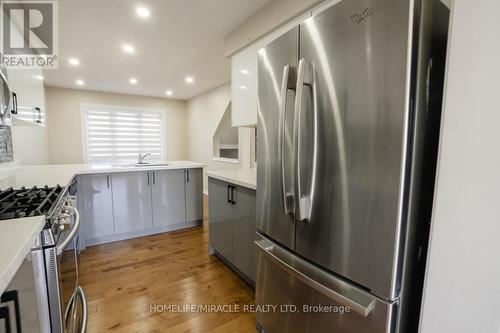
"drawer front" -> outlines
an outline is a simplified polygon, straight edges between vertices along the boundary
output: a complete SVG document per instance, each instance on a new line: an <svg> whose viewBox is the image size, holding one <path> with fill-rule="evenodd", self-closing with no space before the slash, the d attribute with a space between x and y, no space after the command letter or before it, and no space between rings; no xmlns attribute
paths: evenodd
<svg viewBox="0 0 500 333"><path fill-rule="evenodd" d="M388 303L356 287L345 282L297 257L291 252L266 239L261 238L256 242L257 260L256 304L269 311L257 311L257 323L267 333L341 332L346 333L379 333L392 332L397 308L396 303Z"/></svg>

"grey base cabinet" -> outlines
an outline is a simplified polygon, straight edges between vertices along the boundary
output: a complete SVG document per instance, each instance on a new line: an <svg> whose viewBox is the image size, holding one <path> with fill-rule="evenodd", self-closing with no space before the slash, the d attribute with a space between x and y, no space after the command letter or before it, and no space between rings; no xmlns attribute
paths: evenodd
<svg viewBox="0 0 500 333"><path fill-rule="evenodd" d="M79 202L78 206L82 222L85 239L91 239L113 235L115 232L114 227L113 206L111 184L111 176L108 174L93 174L89 175L80 175L78 181L78 198Z"/></svg>
<svg viewBox="0 0 500 333"><path fill-rule="evenodd" d="M190 221L203 220L203 169L185 169L185 177L186 211L186 220Z"/></svg>
<svg viewBox="0 0 500 333"><path fill-rule="evenodd" d="M209 212L209 241L211 246L219 253L224 256L227 260L232 261L233 259L233 206L230 200L230 184L213 178L209 178L208 188Z"/></svg>
<svg viewBox="0 0 500 333"><path fill-rule="evenodd" d="M192 169L172 169L148 171L139 171L119 172L108 174L98 174L80 175L78 183L78 198L85 239L86 246L121 240L200 225L203 217L203 184L201 167Z"/></svg>
<svg viewBox="0 0 500 333"><path fill-rule="evenodd" d="M255 251L254 242L256 239L256 224L255 220L256 202L256 195L255 190L236 185L213 178L209 178L209 238L210 246L220 255L253 282L255 279L256 266L255 261Z"/></svg>
<svg viewBox="0 0 500 333"><path fill-rule="evenodd" d="M133 232L152 228L151 193L151 175L147 172L126 172L112 174L113 211L115 230L115 234Z"/></svg>
<svg viewBox="0 0 500 333"><path fill-rule="evenodd" d="M152 177L152 196L154 199L152 203L153 215L153 227L159 227L178 224L185 222L186 218L185 211L186 200L185 191L185 170L181 169L177 170L169 170L155 171L151 173Z"/></svg>

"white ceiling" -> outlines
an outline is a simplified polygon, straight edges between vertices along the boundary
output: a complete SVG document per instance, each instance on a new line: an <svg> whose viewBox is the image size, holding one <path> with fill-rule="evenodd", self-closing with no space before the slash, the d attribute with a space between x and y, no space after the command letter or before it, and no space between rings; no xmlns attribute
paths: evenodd
<svg viewBox="0 0 500 333"><path fill-rule="evenodd" d="M266 4L269 0L89 0L59 0L59 70L44 70L45 85L161 97L166 97L165 92L168 89L173 91L171 98L188 99L219 85L230 81L230 60L224 58L223 37L256 11ZM140 19L134 11L139 4L152 10L150 19ZM124 43L132 44L137 52L133 55L126 55L121 48ZM68 63L70 56L80 59L80 66L72 67ZM187 75L193 76L195 80L194 84L189 85L184 82ZM83 87L77 86L75 82L78 78L86 81ZM128 82L131 77L137 78L138 84L133 86Z"/></svg>

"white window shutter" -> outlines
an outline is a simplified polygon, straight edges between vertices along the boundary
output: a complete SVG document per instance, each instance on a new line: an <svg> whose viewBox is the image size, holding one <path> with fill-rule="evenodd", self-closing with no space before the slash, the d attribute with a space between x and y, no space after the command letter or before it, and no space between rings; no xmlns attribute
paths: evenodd
<svg viewBox="0 0 500 333"><path fill-rule="evenodd" d="M153 160L164 160L164 127L163 112L151 111L131 111L127 109L122 110L117 107L107 107L102 106L96 107L86 106L82 107L84 122L84 126L86 145L86 158L89 163L111 162L112 163L130 161L136 161L139 153L151 153Z"/></svg>

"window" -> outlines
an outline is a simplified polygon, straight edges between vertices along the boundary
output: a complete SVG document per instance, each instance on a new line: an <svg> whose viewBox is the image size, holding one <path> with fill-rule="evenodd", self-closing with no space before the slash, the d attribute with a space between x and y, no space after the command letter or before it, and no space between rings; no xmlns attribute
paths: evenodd
<svg viewBox="0 0 500 333"><path fill-rule="evenodd" d="M84 161L91 163L115 163L137 161L138 153L151 153L153 160L166 160L166 154L164 148L164 123L162 110L156 110L109 106L101 106L81 104L82 113L84 152Z"/></svg>

